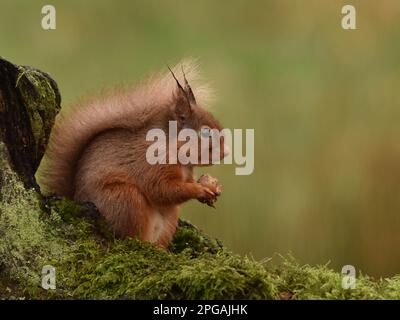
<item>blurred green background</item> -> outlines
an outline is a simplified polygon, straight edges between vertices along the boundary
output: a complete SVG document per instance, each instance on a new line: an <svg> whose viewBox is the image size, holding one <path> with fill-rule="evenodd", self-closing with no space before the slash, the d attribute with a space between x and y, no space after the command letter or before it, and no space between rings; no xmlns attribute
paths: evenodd
<svg viewBox="0 0 400 320"><path fill-rule="evenodd" d="M227 128L255 128L255 172L250 176L234 176L234 165L213 167L207 171L221 180L225 191L214 211L194 201L184 207L183 215L210 234L219 238L233 251L262 258L289 251L303 263L327 263L338 270L345 264L352 264L360 271L376 276L385 276L400 272L400 89L400 4L399 0L325 1L318 0L208 1L42 1L0 0L0 55L18 64L31 65L48 72L58 81L65 107L80 96L122 83L134 83L150 72L165 67L165 61L172 64L187 56L199 57L204 75L210 80L217 93L214 112ZM41 27L41 7L46 4L54 4L57 11L57 30L44 32ZM341 25L341 9L344 4L353 4L357 10L357 30L342 30Z"/></svg>

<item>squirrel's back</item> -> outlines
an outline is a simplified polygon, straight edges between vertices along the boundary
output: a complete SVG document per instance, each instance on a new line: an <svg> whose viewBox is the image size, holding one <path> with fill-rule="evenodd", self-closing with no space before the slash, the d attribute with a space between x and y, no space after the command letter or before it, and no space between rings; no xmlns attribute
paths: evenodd
<svg viewBox="0 0 400 320"><path fill-rule="evenodd" d="M111 129L139 129L147 126L150 120L156 118L161 108L166 108L174 97L173 93L176 84L167 71L158 75L151 77L146 81L134 88L115 90L99 98L92 98L79 102L68 111L64 111L58 116L50 137L49 145L46 152L44 167L37 178L44 192L57 194L72 198L74 194L74 181L78 162L87 146L99 135ZM191 60L185 60L173 68L179 73L182 65L189 80L196 85L196 66ZM196 95L199 100L206 99L209 93L206 87L196 86Z"/></svg>

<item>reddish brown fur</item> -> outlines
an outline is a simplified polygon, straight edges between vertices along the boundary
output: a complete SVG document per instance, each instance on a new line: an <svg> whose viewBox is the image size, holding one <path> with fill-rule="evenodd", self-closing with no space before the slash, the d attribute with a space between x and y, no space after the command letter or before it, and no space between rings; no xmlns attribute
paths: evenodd
<svg viewBox="0 0 400 320"><path fill-rule="evenodd" d="M41 185L49 192L59 194L81 202L93 202L119 237L136 236L143 240L155 243L163 247L167 247L175 231L179 212L179 205L190 199L203 199L214 197L213 191L194 181L192 167L179 165L149 165L145 157L147 148L150 143L145 140L147 131L152 128L160 128L167 131L169 120L178 120L178 128L189 127L197 130L204 125L214 128L221 129L217 121L206 111L196 103L189 103L169 73L155 78L134 89L117 91L100 99L93 99L78 105L69 112L61 115L53 129L47 154L48 164L41 176ZM193 75L193 66L189 62L183 63L188 76ZM195 92L197 100L201 90Z"/></svg>

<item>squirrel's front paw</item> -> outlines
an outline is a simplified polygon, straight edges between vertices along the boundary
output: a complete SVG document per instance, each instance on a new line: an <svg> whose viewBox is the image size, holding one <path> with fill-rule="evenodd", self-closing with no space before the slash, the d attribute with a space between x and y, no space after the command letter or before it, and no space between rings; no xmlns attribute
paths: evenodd
<svg viewBox="0 0 400 320"><path fill-rule="evenodd" d="M207 191L208 189L208 197L204 197L200 198L199 199L200 202L205 203L209 206L214 207L214 203L217 201L217 197L221 194L222 190L222 186L218 181L216 178L214 178L207 174L204 174L199 178L198 183L203 186L203 188Z"/></svg>
<svg viewBox="0 0 400 320"><path fill-rule="evenodd" d="M204 186L207 187L213 191L217 196L221 195L222 191L222 186L218 180L219 179L217 179L213 177L208 174L204 174L198 179L198 183L199 183Z"/></svg>
<svg viewBox="0 0 400 320"><path fill-rule="evenodd" d="M201 203L205 203L209 206L214 208L214 204L217 198L217 195L209 188L200 184L199 183L200 190L199 194L197 198Z"/></svg>

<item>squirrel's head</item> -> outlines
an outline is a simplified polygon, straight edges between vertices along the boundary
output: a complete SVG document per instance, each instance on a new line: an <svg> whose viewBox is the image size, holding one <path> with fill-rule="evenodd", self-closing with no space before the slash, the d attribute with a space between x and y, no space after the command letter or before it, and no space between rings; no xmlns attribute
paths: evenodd
<svg viewBox="0 0 400 320"><path fill-rule="evenodd" d="M169 69L177 84L174 94L175 102L174 111L177 124L178 133L185 129L190 129L196 133L197 145L197 153L198 157L196 166L205 166L212 165L213 162L221 160L229 154L229 147L226 145L222 130L222 127L212 114L197 103L193 91L186 78L183 68L182 69L184 83L183 87L174 74L171 69ZM186 156L190 156L191 148L185 148ZM185 142L181 142L178 146L178 149L185 145ZM187 139L192 139L195 137L187 135ZM209 160L204 162L204 159Z"/></svg>

